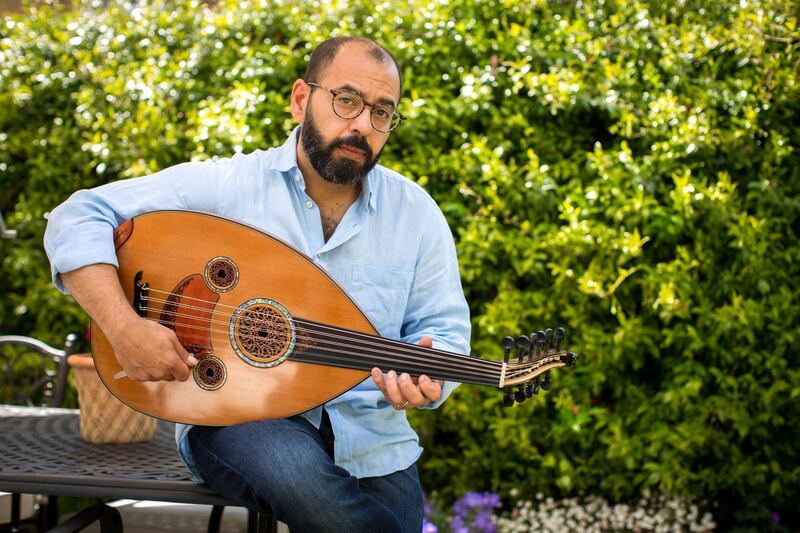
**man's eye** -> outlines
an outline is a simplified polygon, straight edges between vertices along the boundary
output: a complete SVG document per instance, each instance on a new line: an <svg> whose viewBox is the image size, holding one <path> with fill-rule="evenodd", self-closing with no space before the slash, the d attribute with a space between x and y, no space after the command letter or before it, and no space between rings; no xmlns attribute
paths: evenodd
<svg viewBox="0 0 800 533"><path fill-rule="evenodd" d="M392 115L391 111L385 108L381 108L379 107L374 109L374 114L375 114L377 118L383 119L387 119Z"/></svg>
<svg viewBox="0 0 800 533"><path fill-rule="evenodd" d="M356 100L355 97L348 95L340 95L338 98L338 102L343 105L348 106L356 107L358 104Z"/></svg>

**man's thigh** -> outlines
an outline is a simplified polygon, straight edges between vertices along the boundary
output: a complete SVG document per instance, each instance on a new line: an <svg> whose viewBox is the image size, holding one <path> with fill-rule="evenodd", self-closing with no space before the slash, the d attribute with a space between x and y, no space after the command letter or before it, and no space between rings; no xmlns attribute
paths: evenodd
<svg viewBox="0 0 800 533"><path fill-rule="evenodd" d="M360 489L374 498L393 511L395 516L402 517L402 525L403 531L418 533L422 528L424 512L424 500L416 466L412 464L409 468L381 477L363 478L359 480Z"/></svg>
<svg viewBox="0 0 800 533"><path fill-rule="evenodd" d="M363 491L359 480L334 463L318 430L301 416L288 419L264 421L219 428L195 427L189 432L189 442L198 467L206 482L232 503L271 514L290 525L293 531L339 531L356 528L366 531L419 531L419 525L409 526L417 520L406 513L418 503L421 524L421 497L412 493L416 473L399 476L397 490L392 491L392 481L368 482L369 488ZM417 481L417 491L422 494Z"/></svg>
<svg viewBox="0 0 800 533"><path fill-rule="evenodd" d="M193 427L189 433L189 443L198 466L206 482L228 498L236 502L260 510L270 512L269 507L263 508L286 491L297 491L305 493L304 484L313 491L314 479L320 471L328 470L332 462L325 451L325 447L317 430L303 418L294 418L255 422L225 427Z"/></svg>

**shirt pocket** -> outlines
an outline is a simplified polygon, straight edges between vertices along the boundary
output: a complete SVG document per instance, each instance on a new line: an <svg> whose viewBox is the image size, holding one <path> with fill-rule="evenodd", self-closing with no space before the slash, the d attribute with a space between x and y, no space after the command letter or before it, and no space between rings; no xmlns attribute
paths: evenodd
<svg viewBox="0 0 800 533"><path fill-rule="evenodd" d="M392 338L399 338L403 319L406 309L410 290L413 278L413 271L362 264L354 264L352 274L352 290L355 301L364 312L382 336Z"/></svg>

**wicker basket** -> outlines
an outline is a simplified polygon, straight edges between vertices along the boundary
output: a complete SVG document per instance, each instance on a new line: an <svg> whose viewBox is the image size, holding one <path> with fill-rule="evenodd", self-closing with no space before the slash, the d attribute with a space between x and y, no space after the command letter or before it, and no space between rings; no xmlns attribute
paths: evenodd
<svg viewBox="0 0 800 533"><path fill-rule="evenodd" d="M93 443L126 443L150 441L155 437L157 420L134 410L122 403L109 392L102 383L95 369L93 358L87 354L76 354L68 357L68 363L73 368L78 395L78 400L80 411L80 433L85 441Z"/></svg>

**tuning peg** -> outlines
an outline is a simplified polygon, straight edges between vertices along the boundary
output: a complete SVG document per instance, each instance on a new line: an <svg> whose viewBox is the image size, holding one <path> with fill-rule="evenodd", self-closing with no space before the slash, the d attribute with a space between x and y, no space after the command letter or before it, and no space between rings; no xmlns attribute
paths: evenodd
<svg viewBox="0 0 800 533"><path fill-rule="evenodd" d="M544 333L545 335L545 351L549 351L550 350L550 346L553 335L553 331L551 328L547 328Z"/></svg>
<svg viewBox="0 0 800 533"><path fill-rule="evenodd" d="M526 353L530 346L530 341L528 337L524 335L520 335L516 340L516 345L519 351L519 362L523 362L524 358L527 353Z"/></svg>
<svg viewBox="0 0 800 533"><path fill-rule="evenodd" d="M532 361L535 359L536 351L536 333L535 331L528 335L528 340L531 344L531 348L528 351L528 361Z"/></svg>
<svg viewBox="0 0 800 533"><path fill-rule="evenodd" d="M539 376L536 376L533 380L528 382L528 386L525 392L529 398L535 394L539 394Z"/></svg>
<svg viewBox="0 0 800 533"><path fill-rule="evenodd" d="M555 332L556 350L560 350L560 346L565 336L565 330L563 327L559 327Z"/></svg>
<svg viewBox="0 0 800 533"><path fill-rule="evenodd" d="M552 387L552 381L550 376L550 372L545 372L543 378L541 382L541 388L546 391L550 390Z"/></svg>
<svg viewBox="0 0 800 533"><path fill-rule="evenodd" d="M518 389L514 394L514 398L517 402L521 404L525 401L527 397L524 390L522 385L520 385Z"/></svg>
<svg viewBox="0 0 800 533"><path fill-rule="evenodd" d="M527 398L531 398L533 394L533 385L529 382L528 382L525 387L525 394Z"/></svg>
<svg viewBox="0 0 800 533"><path fill-rule="evenodd" d="M511 394L510 394L507 390L503 396L502 403L503 407L511 407L514 403L514 399Z"/></svg>
<svg viewBox="0 0 800 533"><path fill-rule="evenodd" d="M577 354L571 352L567 352L560 356L560 360L568 367L574 367L576 363Z"/></svg>
<svg viewBox="0 0 800 533"><path fill-rule="evenodd" d="M545 333L541 330L536 332L535 337L536 335L536 342L537 352L541 351L545 343Z"/></svg>
<svg viewBox="0 0 800 533"><path fill-rule="evenodd" d="M501 342L501 345L504 351L504 362L507 363L508 361L510 352L513 348L515 344L513 337L509 336L505 336Z"/></svg>

